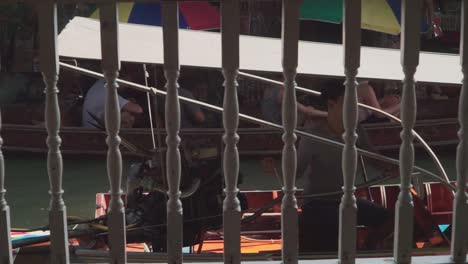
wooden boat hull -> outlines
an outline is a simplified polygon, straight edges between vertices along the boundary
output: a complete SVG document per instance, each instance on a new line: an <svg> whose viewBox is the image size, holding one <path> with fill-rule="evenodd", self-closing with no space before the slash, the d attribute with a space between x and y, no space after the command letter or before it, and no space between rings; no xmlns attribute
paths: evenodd
<svg viewBox="0 0 468 264"><path fill-rule="evenodd" d="M63 154L86 155L105 155L107 151L107 146L105 142L106 134L99 130L77 127L63 127L60 132L62 141L61 150ZM44 127L28 125L16 125L4 124L1 133L4 141L3 150L7 151L24 152L47 153L46 141L47 133ZM238 147L241 155L253 155L266 156L280 154L283 146L282 131L265 128L241 128L238 132L240 136ZM439 120L421 121L417 122L415 129L431 146L454 146L458 142L457 133L459 126L456 119L437 119ZM372 143L380 150L394 150L399 148L401 140L399 134L402 128L396 124L387 122L364 125ZM187 141L198 141L203 140L204 145L223 147L222 137L223 129L196 129L181 131L181 139ZM153 148L151 133L149 129L139 129L122 129L120 134L122 138L140 148L148 150ZM136 157L135 153L121 147L123 155L127 157ZM165 130L159 130L161 143L165 145Z"/></svg>
<svg viewBox="0 0 468 264"><path fill-rule="evenodd" d="M242 225L241 236L241 251L246 254L251 253L264 253L273 251L277 251L281 249L281 204L277 203L261 215L249 222ZM424 184L423 202L427 211L437 225L450 225L452 222L452 215L453 195L443 184L433 182ZM398 196L399 190L398 185L379 185L364 189L359 189L356 193L357 196L367 199L371 199L376 203L389 210L393 210ZM241 191L247 197L248 210L243 213L243 218L248 217L264 206L269 204L274 200L282 197L282 191L276 190L269 191ZM193 250L199 253L223 253L223 249L222 230L207 230L204 236L204 241L200 244L194 245ZM95 216L98 217L106 214L106 209L109 205L110 197L109 193L98 193L96 196L96 209ZM358 249L365 249L367 240L368 230L363 227L359 227L357 241ZM298 198L298 205L299 209L298 212L301 216L301 203L302 199ZM424 242L418 242L417 247L424 247ZM302 192L298 191L296 195L300 197Z"/></svg>

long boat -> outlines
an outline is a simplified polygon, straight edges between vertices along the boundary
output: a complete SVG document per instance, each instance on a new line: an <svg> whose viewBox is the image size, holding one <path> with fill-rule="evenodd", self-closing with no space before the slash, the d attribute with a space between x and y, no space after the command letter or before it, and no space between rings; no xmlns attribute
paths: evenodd
<svg viewBox="0 0 468 264"><path fill-rule="evenodd" d="M457 133L459 127L458 120L451 116L455 116L459 98L448 100L433 100L420 102L417 121L414 130L432 147L453 147L458 143ZM13 105L2 106L3 122L1 131L4 142L3 149L8 152L20 152L47 153L46 139L47 132L43 124L33 125L27 115L27 108ZM62 142L61 151L68 155L96 155L101 156L106 154L107 148L105 141L106 136L104 132L98 129L68 126L64 126L59 130ZM281 138L282 134L281 129L276 129L249 125L249 127L240 127L238 132L240 136L238 146L241 155L257 155L264 156L280 154L283 143ZM394 150L398 149L401 141L400 137L401 125L387 120L378 122L362 124L368 135L371 142L380 150ZM200 140L201 136L208 146L222 146L223 128L194 128L181 130L181 136L183 140ZM121 129L121 137L126 141L142 149L153 149L152 129L146 128L131 128L129 129ZM154 130L155 136L160 138L160 142L165 142L166 130L161 128ZM126 148L122 148L124 156L133 157L139 156L135 152Z"/></svg>
<svg viewBox="0 0 468 264"><path fill-rule="evenodd" d="M457 142L458 122L456 118L458 100L456 96L445 100L428 100L418 101L418 111L415 129L430 146L454 146ZM100 61L100 45L99 22L89 18L75 17L59 35L59 54L62 60L66 59L96 61ZM160 27L149 27L136 25L120 24L120 34L127 42L122 43L120 60L132 63L143 63L161 66L164 62L162 52L162 31ZM15 120L28 117L27 111L17 110L8 111L8 106L2 106L3 119L2 134L4 141L3 150L8 151L46 153L46 130L43 126ZM309 42L300 42L301 53L298 71L298 76L320 77L318 78L343 76L343 68L341 60L341 50L339 45ZM241 56L240 70L252 73L281 73L279 53L281 42L275 39L247 36L240 36ZM181 30L181 50L200 50L200 53L189 52L181 53L180 62L182 66L209 69L219 69L221 60L218 53L210 52L213 56L207 58L202 52L208 47L219 50L220 38L219 33ZM359 77L371 80L401 80L403 76L399 60L399 51L393 50L362 47L362 60L366 61L360 69ZM437 83L452 86L459 86L461 78L460 69L454 68L459 57L445 54L421 53L421 60L427 62L419 66L416 75L417 80L423 83ZM62 143L61 150L64 154L94 154L101 155L106 154L105 135L102 131L70 126L63 126L60 131ZM255 127L245 128L239 128L240 139L238 147L241 155L270 155L279 154L282 147L281 130L268 128ZM400 125L385 121L363 125L376 148L382 150L396 150L400 144ZM121 129L121 137L130 143L143 149L153 149L152 131L147 128ZM188 131L181 131L182 138L203 136L212 145L222 144L222 129L213 128ZM164 139L159 142L164 142L165 132L162 128L157 134ZM136 154L123 148L124 155L131 156ZM137 40L126 36L135 36L134 32L143 37ZM305 58L314 58L321 63L311 63ZM436 65L446 65L446 70L440 71ZM252 59L261 57L266 60Z"/></svg>
<svg viewBox="0 0 468 264"><path fill-rule="evenodd" d="M187 252L198 254L212 254L220 256L223 252L222 207L223 201L221 175L208 170L201 173L202 181L195 190L188 195L182 194L181 198L184 208L184 242ZM442 183L438 182L415 182L412 190L416 228L414 247L423 250L428 247L432 254L446 254L449 249L451 224L453 215L453 203L455 182ZM242 210L241 250L243 254L260 253L271 255L279 254L281 247L281 212L282 190L263 190L261 191L241 191L239 196ZM122 194L126 209L128 251L147 251L164 252L166 197L160 189L147 193L138 193L139 197ZM104 256L102 249L108 248L107 239L107 212L110 202L110 193L97 193L96 198L95 219L83 219L69 216L68 225L85 224L81 228L70 230L70 237L76 247L74 251L77 256ZM399 192L399 184L380 184L389 180L389 177L372 179L357 186L356 196L372 201L391 211L395 210L395 205ZM47 243L51 236L46 232L38 233L34 230L21 231L21 237L13 239L14 248L21 248L30 245ZM369 240L369 229L358 226L357 249L365 252L371 250ZM300 189L296 193L299 208L302 204L303 193ZM299 229L301 227L301 210L299 209ZM139 201L138 204L130 206L131 201ZM212 166L220 161L212 160ZM301 253L307 254L312 253L305 250ZM152 243L163 243L158 246ZM211 165L204 163L209 169Z"/></svg>
<svg viewBox="0 0 468 264"><path fill-rule="evenodd" d="M281 252L281 206L282 190L270 190L268 191L244 191L240 192L246 197L247 208L242 211L241 251L243 254L256 253L273 254ZM423 184L419 192L413 191L413 196L416 205L415 218L416 225L423 230L436 230L443 240L436 245L423 235L413 242L415 248L424 248L431 247L434 254L438 254L434 247L440 247L442 252L449 250L450 236L450 229L453 213L452 207L453 201L453 193L441 183L433 182L428 182ZM357 190L356 196L370 200L391 211L395 210L395 205L399 192L399 185L375 185ZM188 246L193 253L206 254L210 253L223 254L223 248L222 227L212 229L204 229L202 233L194 243ZM97 193L96 198L96 205L95 218L104 217L110 201L110 195L106 193ZM369 233L367 228L358 226L357 246L358 250L369 250L367 242ZM133 242L129 246L131 251L145 250L147 241ZM300 190L295 194L299 197L298 202L300 208L302 192ZM101 243L98 247L106 246ZM299 216L302 210L298 210Z"/></svg>
<svg viewBox="0 0 468 264"><path fill-rule="evenodd" d="M60 133L62 141L61 150L63 154L84 155L95 155L102 156L106 154L107 148L105 141L106 135L101 130L78 127L62 127ZM4 140L3 151L20 152L47 153L47 147L46 142L47 132L45 128L40 126L28 125L4 124L2 128L2 136ZM241 128L238 132L240 136L238 147L241 155L255 155L264 156L280 154L283 144L281 137L283 131L266 128ZM432 146L455 146L457 142L458 121L454 118L440 119L420 121L416 123L415 130ZM399 134L402 126L394 123L384 122L364 125L371 141L377 149L386 150L397 150L401 141ZM206 144L214 146L223 144L222 139L223 129L194 129L181 131L182 140L199 139L202 135ZM121 129L121 137L132 144L144 149L152 149L152 138L150 129L141 128ZM122 149L125 156L130 157L137 157L136 153L123 147ZM158 130L154 132L165 139L165 130Z"/></svg>
<svg viewBox="0 0 468 264"><path fill-rule="evenodd" d="M281 197L281 191L244 192L247 207L245 208L243 217L246 219L251 216L252 222L248 221L242 234L243 241L255 241L260 242L252 252L276 251L280 249L281 238L278 233L280 221L279 208L277 204ZM431 223L437 226L451 224L453 196L452 192L439 183L427 183L419 191L420 203L422 212L431 219ZM102 131L75 127L61 127L62 148L63 153L78 154L82 153L93 154L104 154L107 148L105 144L105 135ZM4 150L29 151L45 152L45 146L46 130L40 126L13 124L2 125L2 134L5 141ZM282 146L281 135L281 130L277 130L262 128L240 128L239 132L241 139L238 146L241 154L254 154L260 151L261 155L279 153ZM432 145L455 145L458 125L456 118L434 117L430 119L418 121L414 129ZM382 149L396 149L399 145L399 138L400 128L398 124L389 122L383 122L364 125L372 142ZM390 209L395 203L398 191L398 186L373 185L368 189L360 190L359 195L376 202ZM220 251L222 234L219 228L208 229L191 245L194 251L211 253ZM150 129L123 129L121 134L124 139L134 145L143 148L153 145ZM204 139L218 145L222 145L222 129L205 129L201 131L181 131L182 136L192 136L199 139L202 134ZM458 75L433 77L428 70L422 75L426 82L437 82L437 77L441 83L459 83ZM109 204L109 194L97 194L97 216L102 217ZM359 229L358 244L361 249L365 249L366 229ZM341 75L342 68L337 66L335 70L341 74L318 71L310 74L333 76ZM401 79L401 74L388 70L393 76L386 76L381 79ZM196 65L194 66L219 68L216 62L209 65ZM417 241L416 246L421 247L425 246L426 241ZM367 72L363 77L372 78L380 78ZM62 49L61 56L81 57L67 54ZM251 67L250 70L269 71L258 67ZM164 137L164 131L160 130L157 134ZM212 242L211 250L205 246ZM161 60L149 63L162 64ZM131 59L126 61L146 62ZM80 43L75 39L74 47ZM91 29L97 25L92 25L85 30ZM146 36L155 36L158 34L146 34ZM259 230L266 227L268 232ZM87 53L100 54L88 50ZM454 107L453 101L448 107ZM85 41L90 39L81 36ZM243 247L244 254L248 250ZM330 67L321 67L326 70ZM270 244L271 248L264 245ZM93 47L99 45L87 45ZM211 63L214 59L205 63ZM259 213L259 210L267 210ZM272 65L277 64L266 62ZM221 191L221 187L216 190Z"/></svg>

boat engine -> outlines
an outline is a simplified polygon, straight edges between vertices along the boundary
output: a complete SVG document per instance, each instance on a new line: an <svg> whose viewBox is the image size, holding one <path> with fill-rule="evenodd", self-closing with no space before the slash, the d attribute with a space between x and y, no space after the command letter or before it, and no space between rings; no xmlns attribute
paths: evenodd
<svg viewBox="0 0 468 264"><path fill-rule="evenodd" d="M183 246L190 246L200 243L206 230L217 230L222 227L222 214L224 179L221 167L222 162L219 148L208 147L199 144L194 146L192 141L192 145L182 144L181 153L181 199L183 207ZM127 243L143 242L150 243L154 252L165 252L167 232L166 223L166 206L168 198L166 192L163 163L153 160L132 165L128 179L126 217L127 226L131 225L127 232ZM246 199L239 194L242 210L247 209Z"/></svg>

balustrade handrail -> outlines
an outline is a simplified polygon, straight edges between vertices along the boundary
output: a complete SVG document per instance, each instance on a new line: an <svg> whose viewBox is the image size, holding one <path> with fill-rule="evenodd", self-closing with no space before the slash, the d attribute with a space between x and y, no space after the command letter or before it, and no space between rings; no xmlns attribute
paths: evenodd
<svg viewBox="0 0 468 264"><path fill-rule="evenodd" d="M150 87L127 81L120 79L116 79L117 83L145 92L149 92L155 95L166 96L166 92L153 87ZM298 135L306 137L315 141L319 141L320 142L336 148L343 148L344 144L305 132L296 129L295 131ZM89 76L97 78L104 78L103 74L65 63L59 62L60 66L67 70L76 71ZM386 162L394 165L398 165L400 161L385 156L358 148L358 153L364 156ZM244 114L239 113L239 118L247 121L277 129L283 129L283 126ZM193 99L188 98L183 96L179 96L179 99L185 102L195 104L204 108L220 113L222 114L223 108ZM447 176L445 175L441 177L431 172L417 166L412 167L417 171L429 176L442 183L452 191L456 190L456 188L443 178Z"/></svg>
<svg viewBox="0 0 468 264"><path fill-rule="evenodd" d="M121 118L119 113L117 89L120 84L145 92L148 96L166 96L166 125L168 202L166 208L166 255L161 255L163 261L175 264L182 264L183 234L184 225L183 206L180 200L181 158L179 150L180 138L180 103L189 103L223 115L224 141L225 152L223 162L224 188L223 215L224 263L241 264L241 209L238 197L237 180L240 162L237 144L239 140L238 127L240 119L283 132L282 168L283 172L281 220L282 264L298 264L299 231L295 181L297 164L296 135L342 150L343 194L339 208L338 261L343 264L352 264L356 263L357 237L356 168L358 158L367 157L400 166L400 190L395 206L393 257L395 263L411 263L414 244L413 232L414 206L410 189L412 173L419 172L436 180L451 190L454 199L451 250L451 263L466 263L468 206L466 190L468 139L466 132L468 128L468 78L464 78L460 98L458 115L460 127L458 134L459 140L457 155L457 184L453 187L442 164L432 149L415 130L417 105L415 89L415 75L419 64L420 46L420 25L423 0L401 0L401 7L401 52L401 65L404 74L401 119L376 108L357 102L357 77L361 62L361 43L362 5L361 0L343 0L342 7L344 73L345 79L343 114L344 129L343 138L344 143L309 133L297 128L296 90L317 96L321 93L296 86L295 81L297 73L299 48L299 27L302 0L282 0L281 30L283 83L239 71L240 50L239 3L247 0L213 0L220 3L221 56L225 90L223 107L178 95L178 81L180 72L179 51L179 10L176 0L137 0L137 2L160 2L163 24L162 33L166 90L117 79L120 69L118 3L128 0L90 0L99 7L100 39L103 74L79 67L73 57L70 64L60 62L57 41L57 4L85 2L81 0L45 0L33 7L38 10L39 61L46 89L45 120L47 131L48 156L47 161L51 195L49 214L51 262L70 263L66 210L62 190L63 172L60 131L60 113L57 84L60 67L97 78L105 79L105 126L108 137L107 170L109 180L111 199L107 214L109 230L107 243L110 250L98 254L106 255L112 263L127 263L125 212L124 204L121 196L122 162L119 131ZM248 115L239 113L237 82L239 76L256 79L277 85L284 85L286 92L282 102L282 125ZM402 126L399 158L395 159L356 147L358 106L389 118ZM4 185L3 158L0 151L0 262L12 263L10 234L10 218L4 195ZM466 51L468 15L468 0L462 1L461 18L460 56L463 76L467 75L468 55ZM418 140L436 165L438 172L429 171L415 165L414 137ZM381 183L392 176L384 174L364 184ZM34 2L30 0L4 0L5 3ZM196 0L178 0L183 2Z"/></svg>

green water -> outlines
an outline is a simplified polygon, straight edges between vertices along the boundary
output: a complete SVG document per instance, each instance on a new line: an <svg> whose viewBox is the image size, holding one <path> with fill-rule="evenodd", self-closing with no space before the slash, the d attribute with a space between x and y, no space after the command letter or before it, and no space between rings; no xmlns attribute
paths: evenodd
<svg viewBox="0 0 468 264"><path fill-rule="evenodd" d="M452 150L448 150L441 152L437 152L436 154L444 168L448 176L451 181L456 181L456 150L454 147ZM428 155L418 155L415 161L416 165L435 173L435 174L439 175L436 165ZM436 180L426 177L426 180L431 181L436 181Z"/></svg>
<svg viewBox="0 0 468 264"><path fill-rule="evenodd" d="M6 198L11 210L11 226L16 227L36 227L46 225L48 217L49 195L49 183L46 165L46 155L35 155L31 157L13 156L7 154L5 156L5 169L7 194ZM67 208L68 215L73 215L85 217L94 217L95 203L95 194L99 192L107 192L109 188L108 179L106 173L106 163L105 158L71 158L64 157L63 181L64 197ZM264 174L259 162L243 160L240 168L244 175L244 180L240 187L241 190L263 190L279 189L280 185L275 178ZM439 157L451 179L454 180L456 176L455 165L455 150L438 153ZM427 155L418 153L416 159L417 165L434 172L438 171ZM123 161L123 173L125 174L131 161ZM280 161L277 161L277 167L280 173ZM297 187L301 187L300 180Z"/></svg>
<svg viewBox="0 0 468 264"><path fill-rule="evenodd" d="M49 205L49 182L47 171L46 156L21 157L5 155L5 172L6 178L7 200L10 207L11 217L11 225L15 227L33 227L42 226L47 223L48 213L47 209ZM109 186L106 171L105 159L64 159L63 181L64 197L68 214L71 215L90 217L94 217L95 199L96 192L105 192L109 190ZM129 164L125 161L124 166Z"/></svg>
<svg viewBox="0 0 468 264"><path fill-rule="evenodd" d="M10 207L11 223L12 227L38 227L46 225L48 221L49 192L49 181L47 173L46 155L21 156L5 154L5 185L7 190L6 199ZM63 180L64 198L68 215L79 216L90 218L94 217L95 209L95 194L101 192L106 192L110 189L106 172L106 159L93 157L87 158L69 158L65 157L63 161ZM262 173L259 163L246 161L241 163L241 170L249 173L244 173L245 183L240 187L244 189L276 189L280 187L276 180L266 176L258 176ZM124 177L132 161L124 160L123 165L123 171Z"/></svg>

